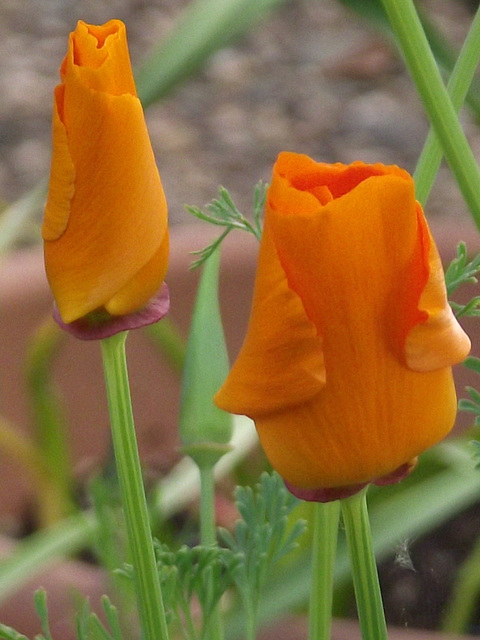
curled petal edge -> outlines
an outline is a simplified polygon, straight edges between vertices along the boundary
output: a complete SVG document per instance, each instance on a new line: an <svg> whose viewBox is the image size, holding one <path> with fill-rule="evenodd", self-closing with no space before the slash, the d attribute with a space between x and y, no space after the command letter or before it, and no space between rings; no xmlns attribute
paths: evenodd
<svg viewBox="0 0 480 640"><path fill-rule="evenodd" d="M423 231L429 239L428 262L428 278L419 300L418 309L426 315L426 319L413 327L406 336L404 349L406 364L412 370L420 372L428 372L451 366L464 360L470 351L471 345L470 340L457 321L447 299L443 269L438 251L425 221L421 218L424 227Z"/></svg>
<svg viewBox="0 0 480 640"><path fill-rule="evenodd" d="M79 339L86 340L100 340L124 331L135 329L153 324L163 318L168 313L170 302L168 286L164 282L158 292L143 308L133 313L120 316L113 316L104 311L90 314L70 323L64 323L56 306L53 310L53 317L61 329Z"/></svg>
<svg viewBox="0 0 480 640"><path fill-rule="evenodd" d="M54 147L52 157L50 184L42 230L42 236L45 241L54 241L61 237L67 227L70 214L70 206L75 190L76 170L70 152L67 132L60 115L60 104L63 99L63 86L59 85L55 90L53 125L53 143Z"/></svg>
<svg viewBox="0 0 480 640"><path fill-rule="evenodd" d="M417 463L417 457L402 465L391 473L367 482L357 484L338 487L326 487L314 489L305 489L296 487L285 481L286 488L296 497L302 500L313 502L319 502L324 503L347 498L359 492L371 483L379 486L383 486L399 482L408 476L415 467Z"/></svg>
<svg viewBox="0 0 480 640"><path fill-rule="evenodd" d="M241 351L226 380L214 398L215 403L224 410L234 413L256 416L277 411L306 401L315 396L324 386L326 378L322 340L314 325L307 316L300 297L289 287L287 279L279 260L267 219L264 227L251 316L246 338Z"/></svg>

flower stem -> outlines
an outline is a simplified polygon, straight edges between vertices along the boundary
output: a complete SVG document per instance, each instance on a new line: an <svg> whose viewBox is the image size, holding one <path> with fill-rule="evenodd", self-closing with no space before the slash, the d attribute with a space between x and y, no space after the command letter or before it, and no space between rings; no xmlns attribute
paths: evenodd
<svg viewBox="0 0 480 640"><path fill-rule="evenodd" d="M168 640L168 633L155 558L135 432L129 387L125 351L126 331L101 341L102 353L112 433L112 437L132 563L134 568L134 580L139 617L144 640Z"/></svg>
<svg viewBox="0 0 480 640"><path fill-rule="evenodd" d="M27 381L29 389L35 423L36 449L42 460L44 472L42 479L44 494L39 504L40 520L42 526L49 526L73 512L71 461L69 454L64 417L61 410L61 404L52 377L52 364L63 337L54 321L49 319L39 327L29 347L26 364Z"/></svg>
<svg viewBox="0 0 480 640"><path fill-rule="evenodd" d="M342 513L353 572L353 580L358 612L363 640L387 640L387 631L377 569L373 549L371 533L366 500L366 488L348 498L341 500Z"/></svg>
<svg viewBox="0 0 480 640"><path fill-rule="evenodd" d="M213 470L213 466L208 464L199 466L200 476L200 538L202 546L207 546L216 544L215 527L214 492L215 484Z"/></svg>
<svg viewBox="0 0 480 640"><path fill-rule="evenodd" d="M181 373L184 366L186 346L184 340L177 327L170 318L166 317L161 320L163 321L154 323L145 328L149 336L155 345L160 351L167 362L172 368L175 373Z"/></svg>
<svg viewBox="0 0 480 640"><path fill-rule="evenodd" d="M455 634L455 636L464 634L468 632L469 623L473 620L480 590L480 573L478 569L480 565L480 539L477 539L471 552L459 570L453 586L453 593L447 604L442 626L442 630L447 633Z"/></svg>
<svg viewBox="0 0 480 640"><path fill-rule="evenodd" d="M309 640L329 640L331 632L332 602L333 596L333 577L337 542L337 538L340 510L340 501L334 501L326 503L314 503L314 524L312 585L310 598L309 619Z"/></svg>
<svg viewBox="0 0 480 640"><path fill-rule="evenodd" d="M200 538L202 546L212 546L217 544L216 533L215 504L215 485L214 470L215 462L207 461L199 465L200 477ZM224 636L220 606L217 604L211 614L207 625L208 633L209 640L222 640Z"/></svg>
<svg viewBox="0 0 480 640"><path fill-rule="evenodd" d="M480 56L480 8L476 14L447 84L447 89L455 109L457 113L463 104L476 71ZM434 182L443 156L442 149L434 130L432 126L415 169L414 178L416 185L416 196L420 203L424 206Z"/></svg>
<svg viewBox="0 0 480 640"><path fill-rule="evenodd" d="M382 0L391 25L428 116L442 145L443 151L476 224L480 228L480 171L472 151L462 129L434 58L412 0Z"/></svg>

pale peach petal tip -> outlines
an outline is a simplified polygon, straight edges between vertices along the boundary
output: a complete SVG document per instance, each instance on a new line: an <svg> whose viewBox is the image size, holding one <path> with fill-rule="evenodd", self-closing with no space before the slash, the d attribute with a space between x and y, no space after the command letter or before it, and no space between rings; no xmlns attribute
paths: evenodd
<svg viewBox="0 0 480 640"><path fill-rule="evenodd" d="M449 304L447 297L443 268L437 248L428 228L430 239L430 246L428 256L429 276L419 301L418 308L427 315L427 319L412 328L405 338L405 360L408 367L414 371L423 372L433 371L460 363L465 359L470 351L471 345L470 340L457 321Z"/></svg>
<svg viewBox="0 0 480 640"><path fill-rule="evenodd" d="M151 299L145 307L133 313L121 316L112 316L106 313L99 316L100 320L93 323L91 314L83 317L70 323L64 323L55 304L53 311L53 318L63 330L82 340L98 340L110 337L120 332L135 329L153 324L160 320L168 313L170 304L169 291L167 285L163 283L157 294Z"/></svg>
<svg viewBox="0 0 480 640"><path fill-rule="evenodd" d="M405 344L405 355L407 366L414 371L423 372L428 372L455 365L463 361L469 354L471 347L470 339L460 326L449 306L432 314L427 321L413 328L407 337Z"/></svg>

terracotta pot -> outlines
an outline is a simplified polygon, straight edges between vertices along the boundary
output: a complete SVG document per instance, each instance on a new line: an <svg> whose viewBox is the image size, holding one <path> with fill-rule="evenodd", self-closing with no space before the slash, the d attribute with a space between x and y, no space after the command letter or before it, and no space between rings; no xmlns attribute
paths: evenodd
<svg viewBox="0 0 480 640"><path fill-rule="evenodd" d="M0 269L0 289L2 296L0 339L2 350L0 373L2 384L2 416L22 433L32 436L32 421L24 377L25 354L35 329L50 315L52 300L44 272L41 250L31 250L13 254L5 259ZM81 341L66 335L54 364L56 381L64 403L74 466L77 473L82 475L100 464L107 452L109 440L109 426L99 345L95 342ZM129 371L139 444L147 467L157 467L160 473L168 469L177 456L177 418L179 399L179 377L153 346L145 330L131 332L127 342ZM248 319L258 242L244 234L237 233L227 240L224 248L220 292L230 353L238 352ZM184 227L172 230L172 255L167 279L171 297L171 317L186 337L198 279L198 272L189 270L192 250L205 247L218 230L202 225ZM21 518L34 500L31 481L14 461L3 457L0 472L0 517L4 520Z"/></svg>
<svg viewBox="0 0 480 640"><path fill-rule="evenodd" d="M19 591L0 608L0 622L14 628L18 631L32 638L41 631L39 620L34 610L33 599L34 592L40 587L45 589L47 596L49 615L53 637L65 640L75 640L76 636L74 628L75 604L75 594L88 594L95 610L100 611L98 604L102 595L107 592L107 580L103 571L99 568L83 562L52 558L51 566L39 576L33 576L23 585ZM12 540L0 535L0 559L8 555L15 546Z"/></svg>
<svg viewBox="0 0 480 640"><path fill-rule="evenodd" d="M0 339L1 346L0 375L2 382L2 415L22 433L32 436L32 421L25 388L23 371L26 349L34 331L50 314L52 300L45 278L41 251L35 249L12 254L5 259L0 268L0 289L2 296ZM67 335L55 363L55 376L64 401L75 473L82 476L100 464L108 451L109 429L98 344L79 341ZM179 377L156 351L146 333L138 330L129 336L128 351L132 395L140 447L144 463L161 473L169 468L177 456L177 419L179 396ZM223 251L220 294L228 345L232 358L239 351L248 320L258 244L254 238L235 232L227 240ZM191 260L190 251L204 247L218 231L202 224L173 228L171 264L167 279L171 294L171 316L186 336L199 274L188 269ZM73 583L84 593L98 594L103 588L103 576L97 572L93 579L87 570L83 585L84 565L69 563L31 581L25 589L0 610L0 620L28 634L33 633L24 623L34 619L30 593L41 584L51 587L49 602L53 610L62 609L73 569ZM15 461L3 457L0 469L0 516L4 529L15 531L21 528L18 523L35 502L31 480ZM450 260L458 240L465 239L471 251L479 249L478 235L469 221L453 222L449 220L433 220L433 227L443 258ZM307 636L293 624L293 628L286 625L264 638L301 638ZM359 638L356 625L342 623L335 627L334 639ZM426 640L442 637L408 630L391 633L393 640L407 638ZM64 626L65 615L58 613L58 636L66 640L70 637ZM469 378L468 371L458 367L456 372L459 389L463 387ZM465 324L477 346L478 323L468 320ZM459 429L471 423L471 419L464 414L459 420ZM470 289L465 295L473 297Z"/></svg>
<svg viewBox="0 0 480 640"><path fill-rule="evenodd" d="M50 314L52 302L44 271L41 249L16 252L6 258L0 268L0 290L2 294L0 341L3 350L0 365L2 385L2 416L22 434L32 437L33 428L24 376L25 355L34 332ZM65 335L54 368L55 378L64 403L74 468L78 477L86 477L105 460L109 445L109 426L99 344L80 341ZM140 450L145 466L158 476L167 471L178 457L177 418L180 391L179 376L152 345L151 339L144 330L130 333L127 349L132 396ZM105 588L105 577L95 567L79 562L56 562L48 572L32 578L25 587L0 608L0 621L28 635L39 632L38 620L34 612L32 594L41 585L49 591L49 607L52 611L52 633L67 640L75 637L71 622L73 609L71 596L73 589L90 596L94 608ZM220 292L229 348L233 354L239 349L248 318L258 243L247 235L238 233L227 239L223 253ZM172 229L172 252L168 277L171 299L171 317L185 336L187 335L199 274L189 270L191 251L205 247L218 231L202 224ZM34 511L35 497L32 480L14 460L2 456L0 471L0 517L4 530L22 531L25 514ZM7 554L14 542L5 537L0 542L0 556Z"/></svg>

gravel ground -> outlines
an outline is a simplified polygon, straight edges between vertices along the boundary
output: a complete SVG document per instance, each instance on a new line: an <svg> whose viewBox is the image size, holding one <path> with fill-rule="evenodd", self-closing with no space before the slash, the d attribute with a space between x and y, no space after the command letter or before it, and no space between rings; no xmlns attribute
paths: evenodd
<svg viewBox="0 0 480 640"><path fill-rule="evenodd" d="M319 160L349 162L355 159L396 163L412 171L427 131L426 120L411 83L390 41L335 1L290 0L236 43L213 56L202 72L148 110L147 119L169 203L172 221L179 224L188 220L183 204L203 205L213 198L220 184L229 188L240 206L248 210L254 184L261 179L267 182L276 153L285 149L308 153ZM170 30L186 1L180 0L22 0L0 1L0 199L12 202L49 172L51 95L58 78L58 67L66 49L67 36L79 18L98 24L116 16L127 23L133 64L139 66L153 44ZM382 567L387 613L392 623L432 627L438 623L439 613L451 583L452 568L458 561L458 545L450 544L459 523L449 524L449 531L411 548L414 571L389 564ZM455 0L433 0L423 3L434 9L434 17L453 43L462 42L470 17L465 4ZM427 209L431 215L464 216L466 210L446 167L442 169ZM480 152L480 133L468 115L462 116L474 149ZM475 537L479 527L462 527L470 532L470 539L462 542L462 554ZM469 522L478 525L478 508ZM432 566L444 572L433 577Z"/></svg>
<svg viewBox="0 0 480 640"><path fill-rule="evenodd" d="M386 38L334 0L290 0L279 8L232 46L214 55L201 73L147 111L149 127L174 222L187 221L184 203L202 205L215 196L219 184L227 186L242 207L250 207L252 187L259 180L268 181L273 161L279 151L286 149L307 153L320 160L349 162L355 159L399 164L412 171L428 128L420 104L393 46ZM186 4L185 0L110 0L106 3L93 0L1 0L0 13L0 197L7 202L13 201L49 172L51 95L58 78L58 68L66 48L67 36L79 19L99 24L115 16L127 23L133 64L139 66L153 44L168 32ZM433 0L434 16L451 41L460 43L470 18L462 2ZM447 170L442 171L429 206L430 212L463 215L465 209ZM475 148L480 147L479 134L466 116L466 126Z"/></svg>

